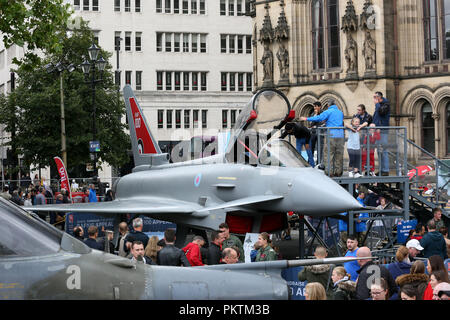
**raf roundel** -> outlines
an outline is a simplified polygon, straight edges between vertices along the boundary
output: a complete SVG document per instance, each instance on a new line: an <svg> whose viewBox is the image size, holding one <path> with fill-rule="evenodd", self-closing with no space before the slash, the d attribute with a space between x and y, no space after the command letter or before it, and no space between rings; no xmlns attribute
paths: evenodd
<svg viewBox="0 0 450 320"><path fill-rule="evenodd" d="M200 172L196 177L195 176L194 183L195 187L198 187L200 184L202 175L201 174Z"/></svg>

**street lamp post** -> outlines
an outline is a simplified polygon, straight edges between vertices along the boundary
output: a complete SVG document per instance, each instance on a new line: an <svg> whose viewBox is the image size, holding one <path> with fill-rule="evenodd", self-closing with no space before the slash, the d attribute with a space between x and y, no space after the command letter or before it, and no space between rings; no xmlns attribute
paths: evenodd
<svg viewBox="0 0 450 320"><path fill-rule="evenodd" d="M61 122L61 150L63 161L65 166L68 167L67 160L66 136L65 127L65 109L64 104L63 81L63 71L66 70L70 73L75 70L74 64L67 64L63 62L59 62L55 65L52 63L47 64L45 67L48 73L56 72L59 74L60 82L60 100L61 118L60 116Z"/></svg>
<svg viewBox="0 0 450 320"><path fill-rule="evenodd" d="M93 43L88 50L90 62L86 59L81 65L83 72L85 75L85 82L91 84L92 94L93 120L93 143L96 144L96 134L97 136L96 127L96 115L95 92L95 88L97 83L103 81L103 72L106 65L106 61L101 57L97 60L100 49ZM94 168L94 177L97 177L97 168L96 164L97 160L97 150L94 150L93 154ZM99 79L96 79L96 67L100 71L100 75ZM91 73L91 78L89 81L89 76Z"/></svg>

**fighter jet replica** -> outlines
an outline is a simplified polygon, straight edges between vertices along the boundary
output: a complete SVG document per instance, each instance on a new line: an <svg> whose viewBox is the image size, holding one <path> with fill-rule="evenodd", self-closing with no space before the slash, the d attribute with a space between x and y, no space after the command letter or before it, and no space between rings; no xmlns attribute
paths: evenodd
<svg viewBox="0 0 450 320"><path fill-rule="evenodd" d="M84 203L64 205L34 206L28 210L37 211L80 212L117 217L122 214L139 214L166 221L177 223L177 240L185 239L188 228L204 229L217 229L220 223L227 222L232 233L243 234L250 232L273 232L287 227L287 212L292 211L311 216L325 216L361 208L360 204L343 188L320 171L311 167L288 141L275 138L283 126L295 117L288 100L284 94L276 90L263 90L254 95L249 104L245 106L237 119L233 133L229 135L225 151L209 157L174 163L169 163L169 155L161 152L157 142L150 131L142 110L130 86L124 86L123 93L126 106L135 166L132 173L121 178L113 187L117 199L110 202Z"/></svg>
<svg viewBox="0 0 450 320"><path fill-rule="evenodd" d="M224 265L197 267L173 267L148 265L89 248L82 242L48 224L32 213L27 212L20 207L0 197L0 300L45 299L56 299L60 300L77 299L89 300L94 299L112 299L191 300L252 300L289 299L290 290L286 282L281 276L281 270L289 267L316 264L348 262L357 258L339 258L303 260L259 262L247 264Z"/></svg>

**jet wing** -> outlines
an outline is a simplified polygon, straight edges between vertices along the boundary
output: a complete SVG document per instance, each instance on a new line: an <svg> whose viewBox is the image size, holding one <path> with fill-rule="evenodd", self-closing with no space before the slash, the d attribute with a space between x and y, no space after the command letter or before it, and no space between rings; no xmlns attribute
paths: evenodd
<svg viewBox="0 0 450 320"><path fill-rule="evenodd" d="M26 207L22 207L29 211L74 212L100 214L158 214L162 213L173 214L179 213L190 214L204 207L194 203L171 199L156 197L147 197L144 199L134 198L104 202L79 203L71 204L37 205L39 206Z"/></svg>
<svg viewBox="0 0 450 320"><path fill-rule="evenodd" d="M284 196L276 195L262 195L258 196L255 196L243 198L237 200L231 201L216 205L208 207L206 207L200 210L197 210L197 213L201 213L213 210L221 209L230 208L248 205L260 203L270 201L279 200L284 198Z"/></svg>

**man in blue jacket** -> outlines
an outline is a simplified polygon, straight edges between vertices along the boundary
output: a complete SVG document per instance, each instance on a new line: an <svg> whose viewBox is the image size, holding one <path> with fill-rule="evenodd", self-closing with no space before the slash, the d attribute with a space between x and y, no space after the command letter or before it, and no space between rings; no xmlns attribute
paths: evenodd
<svg viewBox="0 0 450 320"><path fill-rule="evenodd" d="M364 246L364 239L367 232L366 233L367 228L366 224L366 220L358 220L361 218L368 218L370 214L366 213L360 213L356 222L356 231L358 242L360 246ZM365 201L365 192L360 190L357 199L358 202L364 207L366 206Z"/></svg>
<svg viewBox="0 0 450 320"><path fill-rule="evenodd" d="M373 122L377 127L381 126L385 127L389 126L390 114L390 105L388 99L384 98L382 92L375 92L374 97L375 107L375 111L373 117ZM378 156L380 160L381 164L381 176L389 176L389 166L388 145L389 129L379 129L380 134L381 138L379 142L379 147L377 148Z"/></svg>
<svg viewBox="0 0 450 320"><path fill-rule="evenodd" d="M329 129L326 133L327 138L324 145L323 157L324 159L323 163L326 167L325 171L327 175L339 177L342 176L343 170L344 133L344 129ZM337 106L334 100L330 100L328 109L324 111L320 114L312 117L300 117L301 121L320 122L325 121L325 126L328 128L339 127L343 127L343 122L344 116L342 111ZM327 158L329 153L330 159Z"/></svg>
<svg viewBox="0 0 450 320"><path fill-rule="evenodd" d="M442 234L436 230L436 224L434 219L431 219L427 224L428 232L423 237L420 241L420 245L424 248L422 252L424 257L428 258L433 255L440 255L444 261L448 258L447 253L447 249L445 240Z"/></svg>

